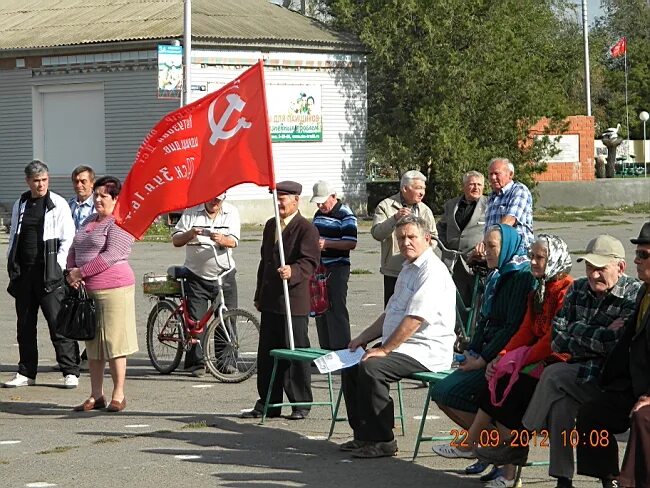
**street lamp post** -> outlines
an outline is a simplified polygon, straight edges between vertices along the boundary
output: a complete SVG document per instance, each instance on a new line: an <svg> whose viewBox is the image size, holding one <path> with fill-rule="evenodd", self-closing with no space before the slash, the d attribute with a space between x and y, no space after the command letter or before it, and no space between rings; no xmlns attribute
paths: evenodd
<svg viewBox="0 0 650 488"><path fill-rule="evenodd" d="M639 115L639 119L643 122L643 145L644 177L647 177L647 163L646 140L646 122L650 119L650 114L646 111L641 111Z"/></svg>

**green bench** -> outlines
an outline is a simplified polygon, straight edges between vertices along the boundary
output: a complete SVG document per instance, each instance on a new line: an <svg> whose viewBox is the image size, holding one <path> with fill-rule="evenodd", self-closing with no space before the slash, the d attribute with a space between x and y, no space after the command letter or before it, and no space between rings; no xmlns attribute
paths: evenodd
<svg viewBox="0 0 650 488"><path fill-rule="evenodd" d="M262 419L260 423L263 424L269 408L288 406L294 407L329 406L331 414L334 419L334 408L332 378L331 373L327 373L327 381L328 385L329 401L296 402L270 403L270 397L277 370L279 360L296 361L307 361L311 362L331 352L332 351L315 348L297 348L295 349L274 349L269 352L274 361L267 396L264 403Z"/></svg>

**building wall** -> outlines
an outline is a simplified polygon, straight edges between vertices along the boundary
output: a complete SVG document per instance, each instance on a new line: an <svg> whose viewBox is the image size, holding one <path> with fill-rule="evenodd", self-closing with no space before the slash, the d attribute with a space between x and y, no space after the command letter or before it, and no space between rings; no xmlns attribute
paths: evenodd
<svg viewBox="0 0 650 488"><path fill-rule="evenodd" d="M595 179L594 166L594 118L589 116L571 116L566 119L568 123L568 129L562 134L569 136L577 135L579 138L579 160L570 162L558 161L549 161L547 171L536 176L536 181L582 181ZM542 135L549 122L547 118L542 118L538 123L531 128L530 132L531 136Z"/></svg>
<svg viewBox="0 0 650 488"><path fill-rule="evenodd" d="M32 122L32 87L39 85L55 85L88 82L102 83L104 88L105 122L106 172L124 179L128 172L141 142L152 127L166 114L179 106L180 101L156 99L157 65L155 51L141 51L91 55L45 57L25 69L0 69L0 106L4 115L0 119L0 162L4 175L0 182L0 204L7 208L25 188L23 168L34 156ZM314 53L265 53L268 63L265 72L266 84L316 84L321 86L323 134L321 142L291 142L273 143L277 182L288 178L300 182L304 187L303 196L310 197L313 183L320 179L327 179L348 203L358 210L365 204L366 116L366 78L364 58L339 55L321 55ZM263 55L257 52L239 53L194 50L192 70L192 101L208 93L201 86L214 90L233 79ZM250 185L241 185L229 192L229 199L241 208L243 222L259 222L273 213L267 190ZM73 194L68 176L55 176L51 178L51 189L67 197ZM303 210L310 215L315 208L304 203ZM92 161L78 161L83 163L92 165Z"/></svg>

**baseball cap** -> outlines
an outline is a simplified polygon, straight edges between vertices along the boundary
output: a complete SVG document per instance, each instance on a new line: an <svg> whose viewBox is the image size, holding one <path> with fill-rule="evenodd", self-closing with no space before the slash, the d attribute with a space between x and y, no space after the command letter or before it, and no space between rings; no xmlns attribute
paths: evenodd
<svg viewBox="0 0 650 488"><path fill-rule="evenodd" d="M577 259L578 262L585 261L598 268L607 266L612 261L620 259L625 259L625 252L622 242L610 235L604 234L598 236L590 241L586 249L586 254Z"/></svg>
<svg viewBox="0 0 650 488"><path fill-rule="evenodd" d="M327 200L330 195L335 194L335 192L331 186L324 180L320 180L314 184L313 189L313 195L309 202L318 204L322 204Z"/></svg>

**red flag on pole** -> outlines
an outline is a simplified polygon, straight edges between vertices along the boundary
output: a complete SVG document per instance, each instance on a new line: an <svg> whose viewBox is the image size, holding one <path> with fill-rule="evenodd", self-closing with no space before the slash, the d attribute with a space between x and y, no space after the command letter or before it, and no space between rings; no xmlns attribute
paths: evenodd
<svg viewBox="0 0 650 488"><path fill-rule="evenodd" d="M623 37L615 43L610 49L609 51L610 55L612 58L616 58L622 56L626 54L626 37Z"/></svg>
<svg viewBox="0 0 650 488"><path fill-rule="evenodd" d="M156 217L162 213L187 208L205 202L239 183L250 183L275 188L275 182L264 84L263 65L262 60L219 90L166 115L150 132L141 145L118 198L114 213L117 223L139 240Z"/></svg>

